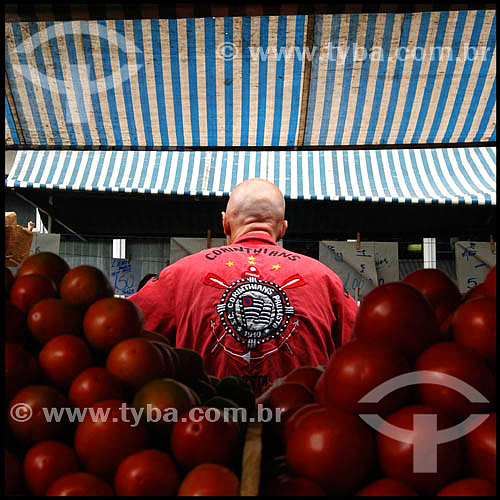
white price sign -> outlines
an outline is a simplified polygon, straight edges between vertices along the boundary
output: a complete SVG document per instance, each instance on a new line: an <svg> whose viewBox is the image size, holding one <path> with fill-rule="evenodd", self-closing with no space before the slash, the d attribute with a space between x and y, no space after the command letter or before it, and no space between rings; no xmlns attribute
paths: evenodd
<svg viewBox="0 0 500 500"><path fill-rule="evenodd" d="M458 241L455 245L455 255L457 279L460 292L464 294L470 289L482 282L491 268L496 264L496 248L493 252L490 242Z"/></svg>

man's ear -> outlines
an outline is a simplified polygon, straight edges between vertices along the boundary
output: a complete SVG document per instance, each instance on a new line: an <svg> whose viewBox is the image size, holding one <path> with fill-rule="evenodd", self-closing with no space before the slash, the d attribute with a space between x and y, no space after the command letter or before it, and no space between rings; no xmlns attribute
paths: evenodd
<svg viewBox="0 0 500 500"><path fill-rule="evenodd" d="M277 241L280 241L284 236L288 227L288 222L287 220L283 220L281 227L281 230L278 236Z"/></svg>
<svg viewBox="0 0 500 500"><path fill-rule="evenodd" d="M230 227L229 223L227 219L227 216L225 212L221 212L222 218L222 222L224 234L227 236L230 236L231 230L230 232Z"/></svg>

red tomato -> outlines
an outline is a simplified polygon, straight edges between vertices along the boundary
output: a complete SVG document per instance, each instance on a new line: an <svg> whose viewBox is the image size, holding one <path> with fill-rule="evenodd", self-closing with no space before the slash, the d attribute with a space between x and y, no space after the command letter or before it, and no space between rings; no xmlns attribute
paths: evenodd
<svg viewBox="0 0 500 500"><path fill-rule="evenodd" d="M32 494L36 496L43 496L51 485L61 476L79 471L79 466L78 459L73 449L63 443L56 441L42 441L31 448L24 457L23 469L27 487Z"/></svg>
<svg viewBox="0 0 500 500"><path fill-rule="evenodd" d="M5 301L5 341L13 343L23 344L26 338L27 325L26 324L25 314L18 308L9 302Z"/></svg>
<svg viewBox="0 0 500 500"><path fill-rule="evenodd" d="M283 474L276 477L266 490L265 496L326 496L325 491L316 483L309 478L293 476L287 474Z"/></svg>
<svg viewBox="0 0 500 500"><path fill-rule="evenodd" d="M9 292L11 286L15 279L13 274L11 270L7 267L5 269L5 291L8 296Z"/></svg>
<svg viewBox="0 0 500 500"><path fill-rule="evenodd" d="M38 341L44 344L53 338L57 336L65 334L77 336L81 334L82 328L82 314L79 308L61 299L55 298L49 298L41 301L34 305L28 312L28 328Z"/></svg>
<svg viewBox="0 0 500 500"><path fill-rule="evenodd" d="M360 399L384 382L410 371L408 362L401 352L385 345L358 340L340 347L330 359L325 372L328 397L328 405L352 414L369 413L376 413L383 416L400 407L409 394L408 387L393 392L385 397L378 403L358 403Z"/></svg>
<svg viewBox="0 0 500 500"><path fill-rule="evenodd" d="M159 432L163 435L168 435L172 427L173 419L164 414L174 408L179 415L200 404L198 396L188 387L179 381L168 378L164 378L147 382L136 394L133 401L133 406L138 410L142 409L145 414L149 405L152 415L155 420L159 414L159 418L155 421L151 420L150 426L155 429L155 432Z"/></svg>
<svg viewBox="0 0 500 500"><path fill-rule="evenodd" d="M488 273L484 281L483 282L486 294L491 297L496 298L496 265L491 268L491 269Z"/></svg>
<svg viewBox="0 0 500 500"><path fill-rule="evenodd" d="M92 359L90 351L86 343L80 338L73 335L61 335L54 338L47 343L39 353L39 359L41 367L50 380L56 384L63 387L71 383L74 378L92 364Z"/></svg>
<svg viewBox="0 0 500 500"><path fill-rule="evenodd" d="M487 411L491 407L491 403L473 403L465 396L456 390L441 384L441 373L453 376L470 385L480 392L488 401L492 400L494 393L494 378L485 361L479 356L455 342L441 342L430 347L416 360L415 367L417 371L424 370L439 372L430 377L437 383L418 384L419 399L423 404L432 406L442 410L454 418L463 419L467 417L472 413L479 413Z"/></svg>
<svg viewBox="0 0 500 500"><path fill-rule="evenodd" d="M314 480L329 493L342 495L351 494L358 490L367 478L374 462L374 445L372 437L369 431L359 418L336 410L315 411L303 416L299 424L291 434L286 446L286 455L287 463L296 474Z"/></svg>
<svg viewBox="0 0 500 500"><path fill-rule="evenodd" d="M475 298L487 296L487 295L484 283L481 283L469 289L462 299L462 303Z"/></svg>
<svg viewBox="0 0 500 500"><path fill-rule="evenodd" d="M452 324L454 338L458 343L482 356L493 366L496 361L496 299L489 297L483 297L469 300L461 305L454 313Z"/></svg>
<svg viewBox="0 0 500 500"><path fill-rule="evenodd" d="M86 311L83 322L83 329L89 343L96 348L106 350L110 349L118 343L125 339L140 336L144 326L144 321L142 313L136 304L123 298L107 297L94 302Z"/></svg>
<svg viewBox="0 0 500 500"><path fill-rule="evenodd" d="M18 459L13 453L6 449L5 450L5 495L11 495L16 493L19 491L21 482L21 467L20 463Z"/></svg>
<svg viewBox="0 0 500 500"><path fill-rule="evenodd" d="M93 303L102 298L113 296L114 292L112 285L107 276L99 269L93 266L85 265L80 265L68 271L61 280L60 287L60 295L62 299L86 309Z"/></svg>
<svg viewBox="0 0 500 500"><path fill-rule="evenodd" d="M413 430L413 441L420 449L430 446L426 444L428 436L427 430L421 426L414 430L414 416L428 414L437 415L437 430L446 429L453 426L452 420L440 410L425 405L414 405L405 407L388 416L377 435L377 446L380 470L386 475L402 481L415 489L420 493L432 494L459 475L462 463L462 452L460 441L456 440L443 443L437 445L437 472L414 472L414 444L400 441L387 436L382 432L389 424L402 429Z"/></svg>
<svg viewBox="0 0 500 500"><path fill-rule="evenodd" d="M376 343L385 344L400 350L409 360L413 360L427 347L439 339L439 325L432 307L428 301L417 288L399 281L378 286L366 295L361 302L352 331L353 338L370 340Z"/></svg>
<svg viewBox="0 0 500 500"><path fill-rule="evenodd" d="M92 474L81 472L79 473L66 474L55 481L46 492L46 496L113 496L113 490L104 480Z"/></svg>
<svg viewBox="0 0 500 500"><path fill-rule="evenodd" d="M383 497L390 496L418 496L418 493L412 488L401 481L391 478L382 478L366 486L357 493L356 496L379 496Z"/></svg>
<svg viewBox="0 0 500 500"><path fill-rule="evenodd" d="M219 409L202 406L194 408L180 415L178 421L173 425L170 442L170 448L177 463L183 467L190 468L203 463L218 463L224 465L229 465L234 457L239 444L239 431L237 425L230 421L224 421L224 415Z"/></svg>
<svg viewBox="0 0 500 500"><path fill-rule="evenodd" d="M22 441L32 443L45 440L54 439L64 436L67 430L67 416L63 414L62 420L58 422L54 418L50 421L47 420L42 409L46 407L47 411L58 410L68 407L68 403L66 399L62 394L52 387L43 385L32 385L23 388L13 397L9 405L8 418L10 427L15 437ZM31 418L24 420L30 412L28 408L31 408L32 415ZM17 418L23 421L16 421L13 416Z"/></svg>
<svg viewBox="0 0 500 500"><path fill-rule="evenodd" d="M454 315L456 311L455 309L440 325L440 332L441 340L451 340L453 336L452 324Z"/></svg>
<svg viewBox="0 0 500 500"><path fill-rule="evenodd" d="M467 459L474 476L487 480L496 486L496 412L494 412L479 426L464 436ZM474 420L470 425L474 425Z"/></svg>
<svg viewBox="0 0 500 500"><path fill-rule="evenodd" d="M297 426L300 425L300 420L306 415L312 412L320 411L321 412L323 408L320 404L316 403L310 403L289 412L289 416L285 419L284 426L283 437L285 442L289 442L288 441L291 435Z"/></svg>
<svg viewBox="0 0 500 500"><path fill-rule="evenodd" d="M313 402L313 395L311 391L301 384L293 382L284 382L272 389L267 399L267 403L271 409L281 409L281 415L284 415L288 411Z"/></svg>
<svg viewBox="0 0 500 500"><path fill-rule="evenodd" d="M121 463L116 472L114 480L114 488L117 496L175 496L180 482L175 463L169 455L161 451L154 449L147 449L129 456Z"/></svg>
<svg viewBox="0 0 500 500"><path fill-rule="evenodd" d="M52 280L46 276L33 274L16 279L10 290L10 302L19 309L25 313L34 305L43 299L52 298L57 296L57 291L56 286Z"/></svg>
<svg viewBox="0 0 500 500"><path fill-rule="evenodd" d="M217 464L207 464L199 465L190 471L185 477L180 486L177 496L239 496L239 482L238 478L232 471L225 467Z"/></svg>
<svg viewBox="0 0 500 500"><path fill-rule="evenodd" d="M420 269L410 273L404 277L402 281L411 285L420 290L430 303L434 309L438 322L441 324L447 317L459 304L461 300L461 296L457 286L444 272L438 269Z"/></svg>
<svg viewBox="0 0 500 500"><path fill-rule="evenodd" d="M6 399L10 400L17 391L23 387L35 383L41 375L39 364L35 357L28 353L20 345L7 343L5 346L5 379Z"/></svg>
<svg viewBox="0 0 500 500"><path fill-rule="evenodd" d="M107 357L106 364L106 369L119 380L132 387L138 389L151 380L162 377L168 377L172 375L172 366L166 366L164 355L160 349L152 343L141 337L139 338L133 338L122 341L113 347Z"/></svg>
<svg viewBox="0 0 500 500"><path fill-rule="evenodd" d="M321 374L316 383L314 389L313 398L314 396L314 401L324 407L328 406L328 397L327 390L325 373Z"/></svg>
<svg viewBox="0 0 500 500"><path fill-rule="evenodd" d="M124 392L120 382L110 373L105 368L99 367L90 367L78 375L71 384L68 394L69 399L75 407L84 408L88 408L101 401L113 399L123 399Z"/></svg>
<svg viewBox="0 0 500 500"><path fill-rule="evenodd" d="M93 420L91 413L87 412L82 422L78 424L74 438L74 447L82 463L87 471L104 477L111 477L119 465L126 457L147 447L148 435L142 419L137 426L130 410L123 412L119 408L128 408L126 404L119 400L107 400L94 404L91 408L95 411L102 409L102 415L95 414Z"/></svg>
<svg viewBox="0 0 500 500"><path fill-rule="evenodd" d="M467 496L471 497L484 496L496 496L496 488L488 481L482 479L472 478L466 478L454 482L448 485L439 491L435 496Z"/></svg>
<svg viewBox="0 0 500 500"><path fill-rule="evenodd" d="M289 373L285 378L285 382L292 382L299 383L305 386L312 392L317 381L320 376L324 371L320 368L311 366L302 366L296 368Z"/></svg>
<svg viewBox="0 0 500 500"><path fill-rule="evenodd" d="M17 272L16 280L23 276L34 274L39 274L44 275L52 279L58 288L58 286L62 278L70 269L69 265L59 256L50 252L41 252L36 254L30 255L23 260Z"/></svg>

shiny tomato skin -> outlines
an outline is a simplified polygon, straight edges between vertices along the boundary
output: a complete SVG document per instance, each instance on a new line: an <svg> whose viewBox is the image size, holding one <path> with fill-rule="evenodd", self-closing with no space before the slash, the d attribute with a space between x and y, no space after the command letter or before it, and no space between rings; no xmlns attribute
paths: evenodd
<svg viewBox="0 0 500 500"><path fill-rule="evenodd" d="M42 349L39 354L39 359L42 369L49 379L55 384L59 386L64 387L71 383L73 379L92 364L92 357L89 349L86 343L80 338L73 335L60 335L50 340Z"/></svg>
<svg viewBox="0 0 500 500"><path fill-rule="evenodd" d="M322 406L327 407L329 398L327 392L327 387L325 373L322 373L318 379L315 385L313 393L314 402L319 404Z"/></svg>
<svg viewBox="0 0 500 500"><path fill-rule="evenodd" d="M309 366L302 366L294 369L285 377L285 381L288 382L300 383L307 387L311 392L314 391L314 387L318 379L324 370L317 367Z"/></svg>
<svg viewBox="0 0 500 500"><path fill-rule="evenodd" d="M124 398L124 391L120 382L110 373L103 367L92 366L83 371L73 379L68 392L68 397L70 401L75 407L82 408L87 408L101 401L113 399L118 399L120 400Z"/></svg>
<svg viewBox="0 0 500 500"><path fill-rule="evenodd" d="M24 458L23 467L26 484L30 492L36 496L43 496L51 485L60 477L67 474L78 472L79 468L78 458L72 448L60 441L41 441L31 448L26 454Z"/></svg>
<svg viewBox="0 0 500 500"><path fill-rule="evenodd" d="M11 286L15 279L13 274L11 270L7 267L5 269L5 291L8 296L9 292Z"/></svg>
<svg viewBox="0 0 500 500"><path fill-rule="evenodd" d="M383 497L388 496L418 496L418 493L412 488L401 481L391 478L382 478L366 486L359 491L355 496L379 496Z"/></svg>
<svg viewBox="0 0 500 500"><path fill-rule="evenodd" d="M54 337L65 334L80 336L82 329L82 314L79 308L61 299L55 298L49 298L41 301L30 308L27 318L28 326L29 330L40 343L45 344Z"/></svg>
<svg viewBox="0 0 500 500"><path fill-rule="evenodd" d="M58 287L62 278L70 269L69 265L59 256L50 252L42 252L30 255L23 260L17 272L16 279L26 275L37 274L45 275L53 280L57 287Z"/></svg>
<svg viewBox="0 0 500 500"><path fill-rule="evenodd" d="M105 481L96 475L84 472L79 472L77 473L67 474L57 479L49 488L46 493L46 496L113 496L113 490Z"/></svg>
<svg viewBox="0 0 500 500"><path fill-rule="evenodd" d="M111 478L119 465L126 457L145 448L148 442L148 436L143 420L136 427L132 414L128 410L123 417L120 409L125 403L119 400L107 400L96 403L91 407L95 410L101 408L105 416L99 416L93 420L89 411L78 425L74 437L74 448L85 469L89 472L107 478ZM106 409L110 410L106 417ZM128 421L127 423L123 418L124 416Z"/></svg>
<svg viewBox="0 0 500 500"><path fill-rule="evenodd" d="M471 299L464 303L455 311L452 322L452 328L455 341L467 348L475 352L487 360L494 367L496 360L496 300L491 297L479 297L481 298Z"/></svg>
<svg viewBox="0 0 500 500"><path fill-rule="evenodd" d="M5 494L8 495L18 493L21 484L22 474L21 465L19 459L12 452L5 448Z"/></svg>
<svg viewBox="0 0 500 500"><path fill-rule="evenodd" d="M175 462L167 453L154 449L147 449L128 456L119 466L116 472L114 480L114 488L117 496L175 496L180 482Z"/></svg>
<svg viewBox="0 0 500 500"><path fill-rule="evenodd" d="M281 415L284 415L288 411L313 402L314 397L312 392L302 384L298 383L286 381L272 389L267 400L267 403L272 410L281 409Z"/></svg>
<svg viewBox="0 0 500 500"><path fill-rule="evenodd" d="M21 310L6 300L5 305L5 341L12 343L22 344L25 342L27 329L26 316Z"/></svg>
<svg viewBox="0 0 500 500"><path fill-rule="evenodd" d="M41 373L39 364L35 357L33 356L18 344L7 343L4 348L5 356L5 379L6 399L10 400L17 391L24 387L35 383L40 377Z"/></svg>
<svg viewBox="0 0 500 500"><path fill-rule="evenodd" d="M384 475L397 479L412 487L420 493L428 495L432 494L457 477L462 467L462 448L459 439L437 445L437 472L414 472L413 444L393 439L378 431L376 438L377 442L378 458L380 469ZM437 416L437 426L438 430L446 429L453 426L453 421L443 412L435 408L424 405L412 405L401 408L384 419L389 424L403 429L414 430L414 415L432 414ZM414 431L414 441L424 447L425 439L425 433Z"/></svg>
<svg viewBox="0 0 500 500"><path fill-rule="evenodd" d="M466 478L454 482L446 486L437 492L436 496L466 496L470 497L485 496L489 496L493 497L496 496L496 488L490 482L483 479L473 478Z"/></svg>
<svg viewBox="0 0 500 500"><path fill-rule="evenodd" d="M491 297L496 298L496 265L491 268L483 282L486 294Z"/></svg>
<svg viewBox="0 0 500 500"><path fill-rule="evenodd" d="M400 282L394 282L378 286L367 294L363 299L358 310L352 332L352 337L357 339L371 341L388 345L400 350L411 362L430 345L439 340L439 324L433 309L429 302L418 289L406 283Z"/></svg>
<svg viewBox="0 0 500 500"><path fill-rule="evenodd" d="M113 296L114 292L112 285L107 276L99 269L93 266L87 265L80 265L69 270L62 279L60 285L60 296L65 300L86 309L93 303L102 298Z"/></svg>
<svg viewBox="0 0 500 500"><path fill-rule="evenodd" d="M351 414L359 415L361 413L375 413L382 416L386 415L402 405L409 393L408 386L386 396L378 403L358 403L359 400L381 384L395 377L410 372L409 363L400 351L385 345L361 340L355 340L339 348L330 359L325 372L328 400L328 405Z"/></svg>
<svg viewBox="0 0 500 500"><path fill-rule="evenodd" d="M442 373L453 376L470 385L480 392L488 401L492 401L495 389L495 380L484 359L456 342L440 342L430 347L420 355L415 364L416 371L421 370L439 372L431 377L436 383L423 383L418 385L418 391L419 401L423 404L432 406L443 411L455 419L464 419L473 413L485 413L490 407L492 403L473 403L468 398L457 391L440 383Z"/></svg>
<svg viewBox="0 0 500 500"><path fill-rule="evenodd" d="M291 434L286 445L286 459L289 466L297 475L309 478L318 483L328 493L342 495L347 495L355 493L367 479L374 462L374 445L372 436L368 429L358 417L335 410L323 409L323 411L316 410L303 416L299 424Z"/></svg>
<svg viewBox="0 0 500 500"><path fill-rule="evenodd" d="M223 414L219 409L200 406L180 415L178 421L174 423L170 439L170 448L176 462L183 467L190 469L203 463L217 463L223 465L229 465L234 457L239 443L239 430L236 424L230 421L225 422ZM207 410L211 412L208 419L202 414ZM189 413L193 411L197 411L193 419Z"/></svg>
<svg viewBox="0 0 500 500"><path fill-rule="evenodd" d="M467 460L470 468L474 476L482 479L486 479L496 486L496 477L497 473L496 464L496 412L492 412L489 416L483 423L464 436L465 445ZM470 425L474 424L473 420Z"/></svg>
<svg viewBox="0 0 500 500"><path fill-rule="evenodd" d="M288 474L281 474L273 480L266 490L265 496L326 496L325 490L316 483L308 478L297 476L292 476Z"/></svg>
<svg viewBox="0 0 500 500"><path fill-rule="evenodd" d="M95 302L87 309L83 321L83 329L86 337L90 344L98 349L109 350L118 343L125 339L140 336L144 326L144 319L142 313L136 304L124 298L110 297L106 297Z"/></svg>
<svg viewBox="0 0 500 500"><path fill-rule="evenodd" d="M191 470L184 478L179 488L177 496L239 496L239 481L237 476L230 470L226 467L218 464L210 464L209 463L199 465Z"/></svg>
<svg viewBox="0 0 500 500"><path fill-rule="evenodd" d="M51 422L47 421L41 408L53 409L51 408L60 409L68 407L68 402L64 396L53 387L44 385L31 385L23 388L17 392L11 400L9 406L9 414L8 419L10 428L13 434L18 440L29 443L33 443L45 440L57 439L64 436L67 431L67 416L63 416L62 420L58 422L53 419ZM21 403L30 407L33 413L30 419L20 422L16 422L12 417L13 406Z"/></svg>
<svg viewBox="0 0 500 500"><path fill-rule="evenodd" d="M166 365L164 355L159 348L144 338L140 337L123 340L115 345L108 354L106 362L106 369L120 381L137 390L151 380L158 378L170 376L172 374Z"/></svg>
<svg viewBox="0 0 500 500"><path fill-rule="evenodd" d="M10 289L10 302L19 309L25 313L27 313L31 307L43 299L54 298L57 296L57 291L56 286L52 280L46 276L33 274L17 278Z"/></svg>
<svg viewBox="0 0 500 500"><path fill-rule="evenodd" d="M285 442L286 443L297 426L300 425L300 421L304 415L308 414L311 412L322 411L323 408L324 407L317 403L310 403L289 412L288 411L289 415L286 419L284 423L283 437Z"/></svg>
<svg viewBox="0 0 500 500"><path fill-rule="evenodd" d="M434 309L438 322L441 324L447 317L459 304L461 300L461 296L457 286L444 272L438 269L429 269L419 269L408 274L404 277L402 281L411 285L420 290L430 303Z"/></svg>

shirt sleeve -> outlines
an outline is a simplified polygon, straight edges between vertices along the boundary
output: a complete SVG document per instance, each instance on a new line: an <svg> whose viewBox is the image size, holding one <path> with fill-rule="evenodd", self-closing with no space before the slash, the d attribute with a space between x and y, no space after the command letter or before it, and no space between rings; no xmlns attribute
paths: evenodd
<svg viewBox="0 0 500 500"><path fill-rule="evenodd" d="M137 292L128 298L139 307L143 314L145 322L145 329L151 331L159 333L166 337L174 344L176 328L174 310L175 312L175 269L171 266L162 270L158 278L152 278Z"/></svg>
<svg viewBox="0 0 500 500"><path fill-rule="evenodd" d="M332 335L334 343L337 348L353 340L354 340L351 334L358 308L356 301L346 292L344 291L342 283L339 279L340 286L336 282L336 292L332 300L332 304L336 318L332 331Z"/></svg>

